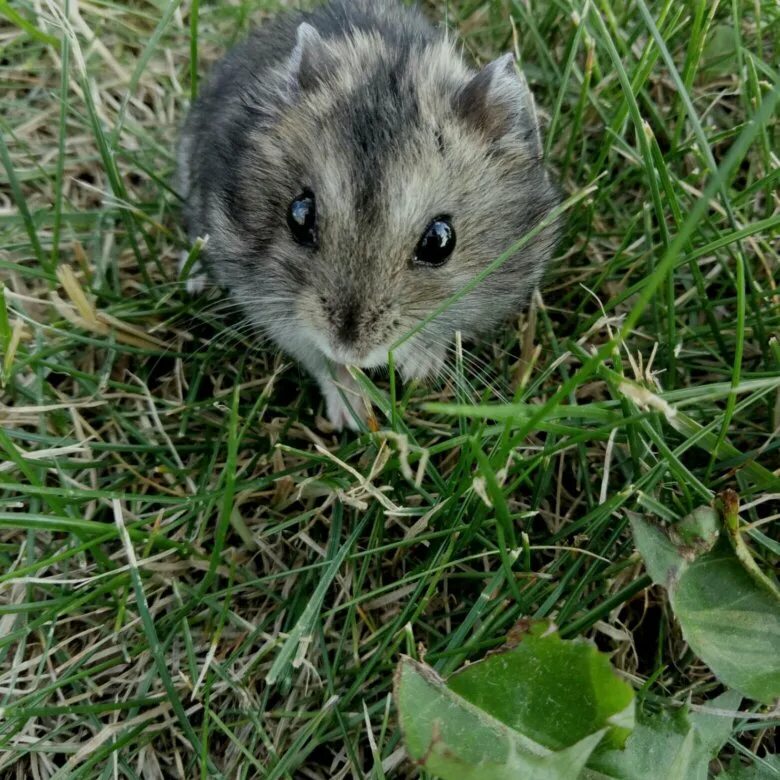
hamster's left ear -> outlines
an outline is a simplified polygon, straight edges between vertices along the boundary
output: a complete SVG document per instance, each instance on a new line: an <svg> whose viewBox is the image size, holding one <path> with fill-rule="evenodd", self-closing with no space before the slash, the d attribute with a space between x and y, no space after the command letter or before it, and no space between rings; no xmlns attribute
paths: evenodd
<svg viewBox="0 0 780 780"><path fill-rule="evenodd" d="M454 109L461 117L493 140L509 137L522 142L531 156L541 157L542 149L540 133L533 95L524 76L516 67L514 55L509 53L488 64L457 93L453 102Z"/></svg>
<svg viewBox="0 0 780 780"><path fill-rule="evenodd" d="M302 22L297 29L296 43L288 62L288 86L290 95L294 100L300 93L316 87L321 82L326 70L326 62L324 42L319 32L310 23Z"/></svg>

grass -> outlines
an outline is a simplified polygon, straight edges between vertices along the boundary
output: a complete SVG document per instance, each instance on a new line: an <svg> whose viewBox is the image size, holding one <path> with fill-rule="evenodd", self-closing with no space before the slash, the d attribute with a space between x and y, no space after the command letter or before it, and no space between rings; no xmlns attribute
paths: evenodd
<svg viewBox="0 0 780 780"><path fill-rule="evenodd" d="M435 388L365 380L380 419L380 433L337 436L325 432L317 390L288 359L263 348L215 313L215 302L188 299L177 280L175 258L186 245L179 223L179 200L169 185L177 124L209 63L252 24L284 4L273 2L18 1L0 2L3 92L0 119L0 369L0 776L75 778L143 777L394 778L419 776L405 762L389 693L398 654L420 655L444 674L496 647L521 617L553 617L564 635L593 638L637 690L644 706L701 704L722 688L686 647L660 590L650 587L627 530L629 511L675 521L728 487L741 494L743 526L765 571L777 564L780 493L780 310L778 125L780 10L774 1L468 0L427 4L433 18L449 20L473 56L486 61L516 44L545 118L547 156L569 199L559 257L532 309L488 343L455 350L451 380ZM777 720L745 701L721 761L772 754Z"/></svg>

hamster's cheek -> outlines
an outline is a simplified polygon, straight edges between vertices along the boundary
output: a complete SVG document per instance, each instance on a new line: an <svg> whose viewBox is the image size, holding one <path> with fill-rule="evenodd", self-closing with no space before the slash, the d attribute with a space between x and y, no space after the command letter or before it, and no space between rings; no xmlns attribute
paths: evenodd
<svg viewBox="0 0 780 780"><path fill-rule="evenodd" d="M444 267L437 270L436 276L430 280L432 307L438 305L454 294L462 290L464 286L473 281L480 268L476 263L464 261L463 256L459 255Z"/></svg>
<svg viewBox="0 0 780 780"><path fill-rule="evenodd" d="M318 352L326 353L329 347L327 335L328 331L328 323L322 308L320 296L311 288L305 287L290 299L290 311L295 320L296 338Z"/></svg>
<svg viewBox="0 0 780 780"><path fill-rule="evenodd" d="M454 332L450 332L449 327L443 323L430 323L419 333L404 342L393 352L394 364L402 379L407 382L413 380L430 381L441 375L444 371L448 350L453 340Z"/></svg>
<svg viewBox="0 0 780 780"><path fill-rule="evenodd" d="M419 380L430 380L440 376L444 369L446 358L446 348L440 345L432 346L427 346L423 344L415 344L402 361L399 361L399 370L404 381Z"/></svg>

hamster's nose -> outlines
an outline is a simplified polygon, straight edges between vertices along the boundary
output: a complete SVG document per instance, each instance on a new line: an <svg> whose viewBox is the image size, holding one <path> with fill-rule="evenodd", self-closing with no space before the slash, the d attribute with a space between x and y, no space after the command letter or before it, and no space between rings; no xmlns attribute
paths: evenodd
<svg viewBox="0 0 780 780"><path fill-rule="evenodd" d="M349 299L345 301L340 309L337 322L335 322L337 340L346 347L353 345L359 338L359 332L360 310L359 305L355 299Z"/></svg>

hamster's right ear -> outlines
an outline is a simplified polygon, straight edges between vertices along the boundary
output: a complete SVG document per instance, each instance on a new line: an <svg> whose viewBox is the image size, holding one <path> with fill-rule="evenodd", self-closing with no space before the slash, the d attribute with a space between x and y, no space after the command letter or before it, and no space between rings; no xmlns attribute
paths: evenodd
<svg viewBox="0 0 780 780"><path fill-rule="evenodd" d="M310 23L302 22L297 29L297 35L296 44L288 61L288 88L290 96L293 100L301 93L316 87L320 83L325 72L325 53L324 42L319 32Z"/></svg>
<svg viewBox="0 0 780 780"><path fill-rule="evenodd" d="M508 138L521 142L532 156L542 157L542 148L539 127L533 96L524 75L517 68L513 54L506 54L486 66L457 93L453 102L454 109L461 117L493 140Z"/></svg>

